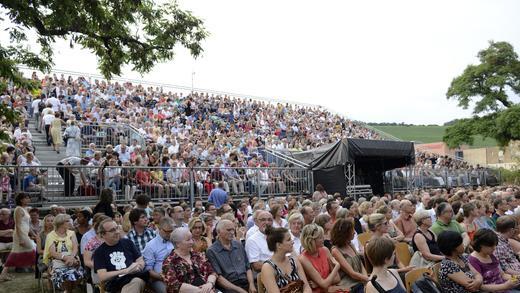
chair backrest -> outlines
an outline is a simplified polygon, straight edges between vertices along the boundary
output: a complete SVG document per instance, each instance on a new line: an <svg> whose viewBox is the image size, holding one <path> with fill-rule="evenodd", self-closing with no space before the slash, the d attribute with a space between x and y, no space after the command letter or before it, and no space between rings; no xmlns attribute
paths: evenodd
<svg viewBox="0 0 520 293"><path fill-rule="evenodd" d="M429 272L431 273L431 269L429 268L419 268L409 271L405 276L405 284L407 292L410 293L412 288L412 286L424 273Z"/></svg>
<svg viewBox="0 0 520 293"><path fill-rule="evenodd" d="M397 259L405 266L408 266L412 257L408 243L400 242L396 243L395 250Z"/></svg>
<svg viewBox="0 0 520 293"><path fill-rule="evenodd" d="M434 281L440 289L439 276L439 272L441 264L441 262L439 262L432 266L432 272L433 276L432 276Z"/></svg>
<svg viewBox="0 0 520 293"><path fill-rule="evenodd" d="M265 291L265 286L264 286L261 278L261 274L260 272L257 276L257 288L258 286L257 291L259 293L265 293L266 289Z"/></svg>
<svg viewBox="0 0 520 293"><path fill-rule="evenodd" d="M365 232L358 235L358 240L360 244L361 247L364 247L365 245L372 236L372 232L368 231L369 232Z"/></svg>

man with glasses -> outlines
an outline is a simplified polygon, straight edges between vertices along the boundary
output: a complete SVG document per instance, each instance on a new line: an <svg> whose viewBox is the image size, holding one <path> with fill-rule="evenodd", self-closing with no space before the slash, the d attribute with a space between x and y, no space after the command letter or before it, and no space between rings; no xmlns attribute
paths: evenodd
<svg viewBox="0 0 520 293"><path fill-rule="evenodd" d="M170 212L170 217L173 219L174 223L174 228L187 227L188 227L188 224L184 222L184 209L180 206L179 205L174 207L173 208Z"/></svg>
<svg viewBox="0 0 520 293"><path fill-rule="evenodd" d="M403 241L410 243L417 229L417 225L412 217L415 212L416 208L414 204L409 200L406 199L401 201L400 206L400 214L398 218L394 222L397 228L403 233L405 237Z"/></svg>
<svg viewBox="0 0 520 293"><path fill-rule="evenodd" d="M259 211L257 218L258 231L249 237L246 241L245 247L248 258L252 268L256 273L260 272L263 264L266 260L270 259L273 253L273 252L268 249L265 232L266 226L272 226L273 220L271 213L261 210L263 211Z"/></svg>
<svg viewBox="0 0 520 293"><path fill-rule="evenodd" d="M239 292L243 293L252 292L256 292L253 276L245 250L240 241L234 239L235 235L235 224L228 220L221 220L217 225L218 239L208 249L206 253L208 258L214 270L218 275L217 283L218 289L225 293Z"/></svg>
<svg viewBox="0 0 520 293"><path fill-rule="evenodd" d="M106 219L101 222L98 229L98 233L103 238L104 243L96 249L93 255L94 265L94 271L98 274L100 281L105 283L105 289L109 292L117 292L119 291L127 293L132 292L143 292L145 285L149 278L149 271L143 271L145 264L143 257L131 240L120 237L120 232L116 223L111 219Z"/></svg>
<svg viewBox="0 0 520 293"><path fill-rule="evenodd" d="M149 221L144 210L136 208L132 210L129 215L129 219L132 225L132 229L128 233L126 237L131 240L139 251L142 252L149 241L156 237L156 234L154 230L148 227L148 223Z"/></svg>
<svg viewBox="0 0 520 293"><path fill-rule="evenodd" d="M438 205L436 209L436 213L437 219L433 224L430 230L434 232L437 236L444 231L453 231L461 234L463 241L464 248L468 247L471 241L467 233L459 223L453 219L454 213L451 205L447 202L443 202Z"/></svg>
<svg viewBox="0 0 520 293"><path fill-rule="evenodd" d="M170 240L170 236L174 229L174 222L171 218L163 217L159 223L157 236L147 243L142 253L145 261L145 270L149 271L153 289L157 293L166 293L166 286L161 276L162 266L164 260L174 248L173 244Z"/></svg>

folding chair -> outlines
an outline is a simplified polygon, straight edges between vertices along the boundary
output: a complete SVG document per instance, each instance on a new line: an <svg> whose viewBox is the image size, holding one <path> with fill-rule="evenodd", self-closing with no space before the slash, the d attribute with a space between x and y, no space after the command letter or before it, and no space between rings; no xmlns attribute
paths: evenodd
<svg viewBox="0 0 520 293"><path fill-rule="evenodd" d="M396 244L395 249L397 259L405 266L408 266L412 257L408 243L400 242Z"/></svg>
<svg viewBox="0 0 520 293"><path fill-rule="evenodd" d="M265 293L266 291L265 286L264 286L262 281L261 279L261 275L260 272L257 276L257 285L258 287L257 292L260 293Z"/></svg>
<svg viewBox="0 0 520 293"><path fill-rule="evenodd" d="M428 272L432 274L432 270L429 268L417 268L406 273L405 278L405 283L407 292L410 293L412 288L412 286L423 274Z"/></svg>
<svg viewBox="0 0 520 293"><path fill-rule="evenodd" d="M361 246L362 247L366 246L365 245L372 236L372 232L368 231L369 232L363 232L365 233L358 234L358 240Z"/></svg>

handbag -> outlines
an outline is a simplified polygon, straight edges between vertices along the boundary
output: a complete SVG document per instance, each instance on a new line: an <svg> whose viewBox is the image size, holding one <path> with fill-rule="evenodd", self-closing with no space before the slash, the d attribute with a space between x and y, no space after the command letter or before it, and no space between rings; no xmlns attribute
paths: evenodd
<svg viewBox="0 0 520 293"><path fill-rule="evenodd" d="M193 270L193 272L195 276L194 280L191 283L191 285L196 286L198 287L203 285L206 284L206 280L205 282L203 278L202 278L197 266L192 266Z"/></svg>
<svg viewBox="0 0 520 293"><path fill-rule="evenodd" d="M280 293L292 293L303 292L304 284L304 283L301 279L289 282L285 287L280 288Z"/></svg>
<svg viewBox="0 0 520 293"><path fill-rule="evenodd" d="M434 262L426 260L422 255L423 254L419 251L416 251L413 255L410 261L410 266L414 266L418 268L425 267L429 267L433 265L434 263Z"/></svg>

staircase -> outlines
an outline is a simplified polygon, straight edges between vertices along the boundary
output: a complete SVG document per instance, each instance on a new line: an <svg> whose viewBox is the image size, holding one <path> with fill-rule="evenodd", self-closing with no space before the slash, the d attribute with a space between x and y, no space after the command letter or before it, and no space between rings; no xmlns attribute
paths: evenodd
<svg viewBox="0 0 520 293"><path fill-rule="evenodd" d="M33 141L33 145L35 148L35 155L38 159L43 169L47 169L47 178L48 182L47 189L43 196L49 201L37 202L32 201L34 205L38 205L44 208L54 204L62 205L68 207L82 207L88 205L94 205L98 198L97 197L64 197L64 184L63 180L57 171L55 167L59 161L66 157L65 147L63 144L60 148L60 153L55 152L52 146L47 146L46 137L44 129L39 133L36 129L36 124L34 119L30 119L29 128L31 132ZM75 184L78 186L79 182Z"/></svg>

